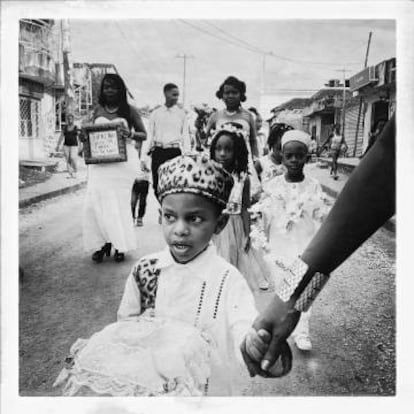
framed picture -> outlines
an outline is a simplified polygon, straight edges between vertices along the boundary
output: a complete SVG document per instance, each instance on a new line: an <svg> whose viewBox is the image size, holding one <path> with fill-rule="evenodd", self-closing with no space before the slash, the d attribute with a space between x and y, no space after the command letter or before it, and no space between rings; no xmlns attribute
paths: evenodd
<svg viewBox="0 0 414 414"><path fill-rule="evenodd" d="M83 129L85 135L84 148L84 159L86 164L122 162L127 161L126 140L121 136L120 129L123 124L121 123L104 123L102 124L93 124L85 126Z"/></svg>

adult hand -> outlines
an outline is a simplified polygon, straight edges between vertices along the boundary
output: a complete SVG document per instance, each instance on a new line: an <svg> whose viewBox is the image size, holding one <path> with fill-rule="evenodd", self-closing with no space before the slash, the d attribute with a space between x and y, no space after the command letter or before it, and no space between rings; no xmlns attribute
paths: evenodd
<svg viewBox="0 0 414 414"><path fill-rule="evenodd" d="M292 364L292 355L286 340L294 329L298 322L301 313L293 309L293 303L289 302L283 302L276 294L266 309L258 316L253 325L256 331L265 330L270 334L270 339L268 347L263 358L255 358L247 353L245 346L241 348L242 354L251 376L258 375L265 377L274 377L286 375L290 371ZM278 359L279 367L276 371L273 366Z"/></svg>
<svg viewBox="0 0 414 414"><path fill-rule="evenodd" d="M120 131L121 135L124 139L128 138L130 136L131 132L128 128L123 125L120 126Z"/></svg>

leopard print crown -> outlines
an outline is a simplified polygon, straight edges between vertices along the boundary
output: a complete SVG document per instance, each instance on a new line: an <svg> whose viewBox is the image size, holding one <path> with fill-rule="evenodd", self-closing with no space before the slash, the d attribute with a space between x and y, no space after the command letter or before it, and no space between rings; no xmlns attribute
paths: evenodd
<svg viewBox="0 0 414 414"><path fill-rule="evenodd" d="M158 188L158 198L161 203L163 198L169 194L182 193L189 193L201 195L213 201L221 206L225 207L227 203L233 184L233 178L221 165L205 156L187 156L176 157L162 164L159 168L158 173L159 177Z"/></svg>

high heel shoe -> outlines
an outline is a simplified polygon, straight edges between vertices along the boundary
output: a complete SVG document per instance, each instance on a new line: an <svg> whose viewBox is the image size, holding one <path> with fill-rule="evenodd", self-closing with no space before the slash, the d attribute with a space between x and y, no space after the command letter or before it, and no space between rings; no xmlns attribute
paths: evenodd
<svg viewBox="0 0 414 414"><path fill-rule="evenodd" d="M124 261L125 257L125 254L121 252L120 252L117 250L115 250L114 258L115 262L120 262Z"/></svg>
<svg viewBox="0 0 414 414"><path fill-rule="evenodd" d="M92 258L92 260L96 262L97 263L101 263L103 259L103 258L105 254L108 258L110 256L111 250L111 243L106 243L101 249L93 253Z"/></svg>

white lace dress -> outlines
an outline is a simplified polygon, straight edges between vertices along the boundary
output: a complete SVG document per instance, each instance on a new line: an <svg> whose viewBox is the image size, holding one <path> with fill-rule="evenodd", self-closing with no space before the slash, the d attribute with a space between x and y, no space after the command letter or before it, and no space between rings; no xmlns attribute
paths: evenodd
<svg viewBox="0 0 414 414"><path fill-rule="evenodd" d="M193 396L203 395L210 373L210 355L215 349L210 345L212 340L204 333L193 326L177 320L156 317L144 314L134 321L123 321L110 324L89 339L78 339L71 348L70 355L66 360L66 365L55 382L55 386L62 386L63 396L160 396L164 395Z"/></svg>
<svg viewBox="0 0 414 414"><path fill-rule="evenodd" d="M287 266L297 258L307 246L319 228L321 223L328 213L331 203L330 199L323 191L321 186L317 180L307 177L301 182L293 183L287 182L284 175L280 175L269 181L261 198L250 210L256 218L252 227L251 235L252 243L259 249L266 251L265 257L273 275L278 279L281 269L277 263Z"/></svg>

